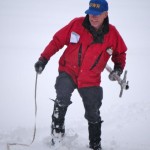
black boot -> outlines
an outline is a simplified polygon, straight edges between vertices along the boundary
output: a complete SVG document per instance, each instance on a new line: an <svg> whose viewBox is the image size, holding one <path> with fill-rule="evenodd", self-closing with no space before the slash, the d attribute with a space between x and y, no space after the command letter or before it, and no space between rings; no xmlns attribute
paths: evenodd
<svg viewBox="0 0 150 150"><path fill-rule="evenodd" d="M54 110L52 116L52 122L51 129L52 141L52 145L55 144L55 139L60 139L64 136L65 132L65 125L64 125L66 110L67 112L67 107L65 106L58 105L60 104L56 102L58 101L56 101L54 105Z"/></svg>
<svg viewBox="0 0 150 150"><path fill-rule="evenodd" d="M101 122L97 122L99 123L88 123L89 135L89 139L90 143L89 141L89 147L94 150L102 150L101 145Z"/></svg>

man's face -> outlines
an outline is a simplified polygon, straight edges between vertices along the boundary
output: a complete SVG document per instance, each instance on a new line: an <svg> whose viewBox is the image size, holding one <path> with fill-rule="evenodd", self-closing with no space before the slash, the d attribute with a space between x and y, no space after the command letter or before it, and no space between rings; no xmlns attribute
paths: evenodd
<svg viewBox="0 0 150 150"><path fill-rule="evenodd" d="M108 12L103 12L102 14L98 15L93 15L89 14L89 19L91 26L92 26L97 30L100 28L103 23L104 19L108 16Z"/></svg>

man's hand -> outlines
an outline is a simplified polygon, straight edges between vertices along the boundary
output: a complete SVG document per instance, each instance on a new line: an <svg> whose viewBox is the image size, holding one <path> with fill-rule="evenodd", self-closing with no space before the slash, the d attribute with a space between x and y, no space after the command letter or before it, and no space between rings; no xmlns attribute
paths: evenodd
<svg viewBox="0 0 150 150"><path fill-rule="evenodd" d="M42 73L43 69L44 70L46 63L47 65L48 60L42 57L40 57L38 61L35 63L34 68L35 66L35 70L38 74Z"/></svg>
<svg viewBox="0 0 150 150"><path fill-rule="evenodd" d="M120 77L120 76L122 73L123 72L121 68L115 68L109 75L109 79L112 81L116 81L115 75L116 77L116 75Z"/></svg>

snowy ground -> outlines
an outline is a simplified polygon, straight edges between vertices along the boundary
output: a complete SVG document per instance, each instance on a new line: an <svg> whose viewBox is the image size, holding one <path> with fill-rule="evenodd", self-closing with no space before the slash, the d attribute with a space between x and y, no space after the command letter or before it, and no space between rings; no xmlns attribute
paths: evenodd
<svg viewBox="0 0 150 150"><path fill-rule="evenodd" d="M55 32L75 17L84 15L84 11L88 6L87 1L63 1L59 0L52 3L48 0L43 1L41 0L12 0L14 1L6 0L4 1L0 0L0 57L0 64L1 68L0 79L0 150L7 150L6 144L14 142L27 144L31 142L33 133L34 117L34 92L35 72L33 67L39 56L52 37ZM149 76L150 72L149 68L150 60L149 58L150 54L149 38L150 32L149 28L150 26L150 2L146 0L140 1L126 1L112 0L110 3L110 9L109 14L111 23L115 25L123 37L128 47L127 60L128 79L130 84L130 91L125 91L121 100L119 97L120 88L118 84L108 80L108 73L104 70L102 84L104 91L104 95L103 104L101 108L101 114L104 121L102 128L102 145L104 150L150 150L150 131L149 127L150 121L150 95L149 88L150 80ZM38 79L38 89L37 102L38 106L37 123L37 132L35 141L30 147L12 146L10 150L44 150L55 149L49 146L50 134L50 126L53 103L49 98L55 98L55 93L54 86L57 73L57 62L63 50L52 58L42 74ZM61 146L60 150L88 150L87 146L88 142L87 122L84 118L84 111L81 99L76 90L72 97L73 104L69 107L66 119L66 137ZM108 63L112 66L111 62Z"/></svg>

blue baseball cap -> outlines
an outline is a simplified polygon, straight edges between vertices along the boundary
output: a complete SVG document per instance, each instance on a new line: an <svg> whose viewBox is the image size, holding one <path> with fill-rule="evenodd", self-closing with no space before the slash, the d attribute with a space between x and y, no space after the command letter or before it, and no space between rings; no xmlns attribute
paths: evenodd
<svg viewBox="0 0 150 150"><path fill-rule="evenodd" d="M104 11L108 11L108 4L106 0L90 0L89 5L89 9L85 11L86 14L99 15L103 13Z"/></svg>

